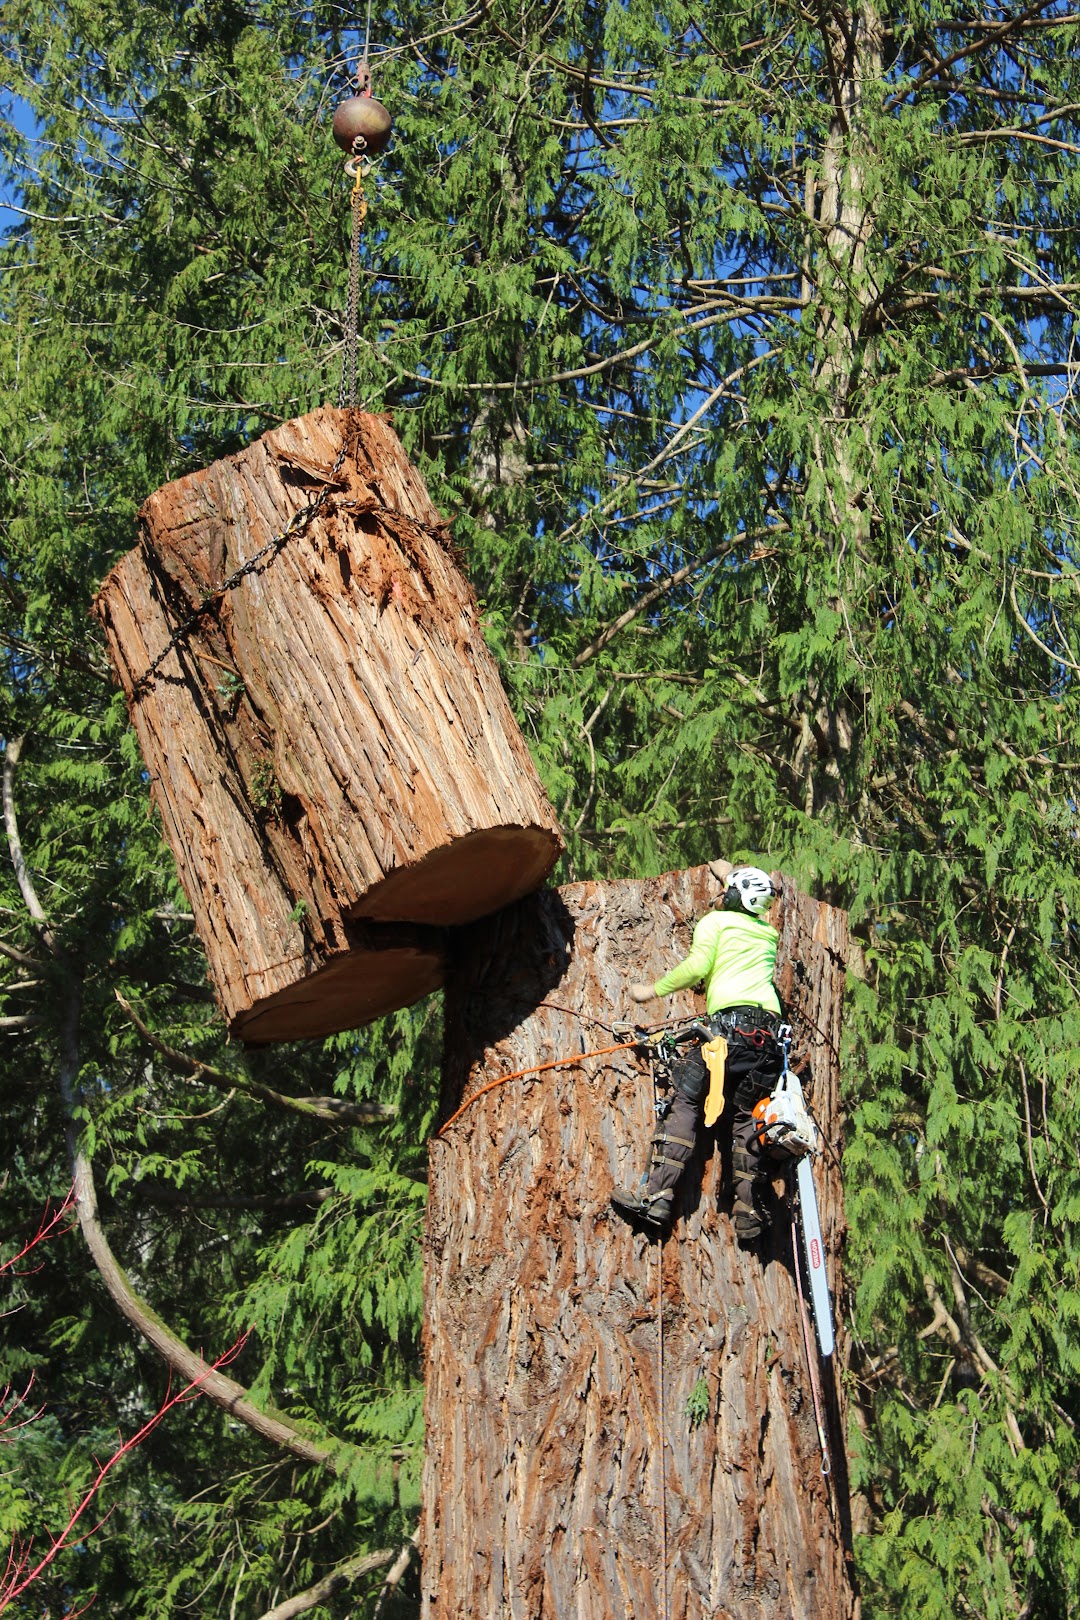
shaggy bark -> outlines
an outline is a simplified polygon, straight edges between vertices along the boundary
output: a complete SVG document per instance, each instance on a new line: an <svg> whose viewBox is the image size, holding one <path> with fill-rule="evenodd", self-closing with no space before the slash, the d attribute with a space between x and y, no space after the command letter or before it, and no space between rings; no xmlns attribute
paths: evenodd
<svg viewBox="0 0 1080 1620"><path fill-rule="evenodd" d="M237 455L158 490L141 508L139 545L108 575L96 603L152 779L152 788L232 1032L252 1042L316 1035L364 1022L435 989L442 976L441 928L483 916L542 883L562 848L557 824L483 642L476 599L452 557L446 528L385 418L325 408L272 431ZM154 660L179 637L158 669Z"/></svg>
<svg viewBox="0 0 1080 1620"><path fill-rule="evenodd" d="M634 1051L587 1056L624 1038L608 1026L627 1011L627 981L657 976L687 951L693 923L716 899L716 880L703 868L650 880L580 884L532 897L464 935L448 987L443 1119L491 1079L578 1053L579 1062L502 1084L477 1099L432 1143L425 1277L427 1447L421 1532L425 1620L460 1620L480 1614L594 1620L629 1614L700 1620L848 1620L853 1614L839 1365L846 1350L841 1330L835 1362L820 1369L832 1474L824 1474L795 1291L782 1180L776 1183L778 1220L761 1254L737 1247L730 1222L731 1103L716 1130L705 1134L680 1189L674 1233L662 1244L615 1217L607 1202L614 1185L632 1184L646 1161L653 1122L649 1074ZM801 896L787 883L773 916L782 931L778 981L807 1061L804 1083L831 1148L840 1133L837 1050L846 940L845 914ZM834 1294L838 1289L843 1220L837 1156L827 1152L815 1166ZM686 1404L701 1379L708 1387L708 1417L695 1425ZM687 992L669 1002L670 1014L702 1009L700 999Z"/></svg>

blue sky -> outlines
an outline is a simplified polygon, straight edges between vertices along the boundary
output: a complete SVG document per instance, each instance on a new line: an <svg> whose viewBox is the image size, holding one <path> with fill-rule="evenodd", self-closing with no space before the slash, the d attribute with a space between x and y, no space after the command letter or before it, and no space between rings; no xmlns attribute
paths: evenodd
<svg viewBox="0 0 1080 1620"><path fill-rule="evenodd" d="M36 126L34 118L27 103L20 98L5 94L0 101L0 116L5 122L12 123L21 133L32 134ZM0 171L0 232L4 232L19 222L20 217L9 204L17 199L16 191L4 174Z"/></svg>

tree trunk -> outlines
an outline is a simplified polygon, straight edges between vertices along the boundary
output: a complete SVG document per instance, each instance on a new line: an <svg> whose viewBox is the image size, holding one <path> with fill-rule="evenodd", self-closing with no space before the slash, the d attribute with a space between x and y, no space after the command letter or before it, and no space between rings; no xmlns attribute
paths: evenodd
<svg viewBox="0 0 1080 1620"><path fill-rule="evenodd" d="M793 1276L789 1218L781 1196L772 1234L758 1253L737 1247L730 1219L731 1101L717 1129L704 1135L677 1194L676 1227L663 1244L621 1221L607 1205L612 1186L633 1184L646 1162L653 1126L651 1085L640 1058L630 1050L588 1056L627 1038L609 1028L627 1010L626 983L658 975L687 952L694 921L716 900L716 881L702 868L642 881L579 884L534 896L464 933L448 987L443 1130L430 1151L425 1314L427 1443L422 1538L424 1620L464 1620L479 1615L584 1620L653 1616L675 1620L844 1620L853 1615L841 1393L835 1368L846 1352L841 1331L835 1360L821 1365L821 1407L833 1472L825 1475ZM786 882L774 915L782 933L778 983L808 1062L804 1083L831 1151L839 1140L838 1040L846 939L845 914L801 896ZM832 1289L838 1291L843 1218L836 1154L830 1151L815 1166ZM448 1122L461 1100L492 1079L575 1054L580 1061L496 1086ZM693 1424L687 1401L705 1380L709 1415ZM703 1009L690 992L670 999L669 1016Z"/></svg>
<svg viewBox="0 0 1080 1620"><path fill-rule="evenodd" d="M96 604L131 711L169 840L232 1032L258 1042L332 1032L408 1003L442 982L441 927L480 917L540 885L562 849L558 827L483 641L475 596L454 562L445 526L385 418L326 408L270 432L239 454L158 490L140 512L140 543L106 578Z"/></svg>

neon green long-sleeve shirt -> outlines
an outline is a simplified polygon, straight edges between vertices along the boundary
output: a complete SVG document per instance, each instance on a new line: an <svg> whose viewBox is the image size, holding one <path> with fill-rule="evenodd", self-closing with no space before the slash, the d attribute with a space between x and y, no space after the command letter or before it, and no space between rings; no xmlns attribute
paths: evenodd
<svg viewBox="0 0 1080 1620"><path fill-rule="evenodd" d="M754 1005L779 1014L782 1009L772 981L779 938L778 931L768 922L744 912L711 911L695 925L690 954L653 985L656 996L664 996L704 981L707 1011L710 1015L731 1006Z"/></svg>

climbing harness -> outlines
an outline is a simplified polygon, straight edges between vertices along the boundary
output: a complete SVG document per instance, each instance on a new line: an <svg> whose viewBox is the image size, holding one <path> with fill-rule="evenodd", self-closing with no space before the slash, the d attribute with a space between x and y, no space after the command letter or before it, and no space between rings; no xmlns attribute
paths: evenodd
<svg viewBox="0 0 1080 1620"><path fill-rule="evenodd" d="M392 119L386 108L372 96L369 57L371 5L369 0L364 53L357 70L358 93L346 99L335 112L332 129L335 141L347 154L344 171L353 182L351 197L352 220L345 325L345 349L338 395L338 409L355 409L357 388L357 342L360 272L360 243L368 208L364 182L370 170L364 160L381 152L392 136ZM347 446L344 440L329 474L320 473L321 487L315 497L291 516L284 527L222 582L207 592L175 630L151 663L132 683L131 698L136 702L144 695L171 654L182 645L210 609L248 577L269 563L293 536L306 530L331 497L346 457Z"/></svg>

